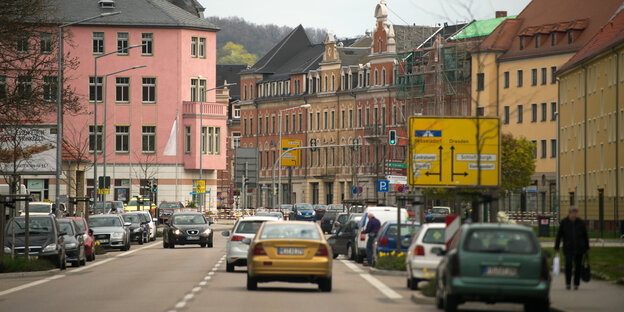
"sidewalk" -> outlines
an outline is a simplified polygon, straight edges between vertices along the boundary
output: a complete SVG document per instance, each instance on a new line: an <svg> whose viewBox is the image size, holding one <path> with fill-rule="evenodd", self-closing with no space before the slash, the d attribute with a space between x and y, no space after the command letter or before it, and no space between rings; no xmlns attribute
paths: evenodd
<svg viewBox="0 0 624 312"><path fill-rule="evenodd" d="M624 240L608 240L590 239L590 247L624 247ZM554 239L550 240L540 240L540 245L543 247L554 247L555 243Z"/></svg>
<svg viewBox="0 0 624 312"><path fill-rule="evenodd" d="M611 312L622 311L624 304L624 286L620 286L610 282L596 280L592 280L588 283L581 282L579 290L565 290L565 278L563 272L558 276L553 276L553 280L551 286L550 297L552 307L562 311L571 312L599 311L604 312Z"/></svg>

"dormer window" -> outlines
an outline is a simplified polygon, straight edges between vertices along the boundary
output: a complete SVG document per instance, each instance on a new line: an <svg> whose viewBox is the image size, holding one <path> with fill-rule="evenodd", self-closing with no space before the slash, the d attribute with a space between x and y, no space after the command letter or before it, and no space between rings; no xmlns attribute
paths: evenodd
<svg viewBox="0 0 624 312"><path fill-rule="evenodd" d="M115 8L115 1L113 0L100 0L99 3L100 8Z"/></svg>
<svg viewBox="0 0 624 312"><path fill-rule="evenodd" d="M540 34L537 34L535 37L535 48L539 48L540 46Z"/></svg>
<svg viewBox="0 0 624 312"><path fill-rule="evenodd" d="M568 30L567 33L567 38L568 44L572 44L573 40L573 32L572 30Z"/></svg>
<svg viewBox="0 0 624 312"><path fill-rule="evenodd" d="M519 49L522 50L524 49L525 43L524 36L520 36L519 45Z"/></svg>
<svg viewBox="0 0 624 312"><path fill-rule="evenodd" d="M551 46L555 46L556 44L556 34L554 31L551 35Z"/></svg>

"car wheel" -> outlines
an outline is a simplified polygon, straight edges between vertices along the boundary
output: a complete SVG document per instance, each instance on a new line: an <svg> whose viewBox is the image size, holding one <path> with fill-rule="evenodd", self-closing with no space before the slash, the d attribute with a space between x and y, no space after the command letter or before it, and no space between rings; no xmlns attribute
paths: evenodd
<svg viewBox="0 0 624 312"><path fill-rule="evenodd" d="M168 246L170 249L174 249L175 248L175 244L173 243L169 243Z"/></svg>
<svg viewBox="0 0 624 312"><path fill-rule="evenodd" d="M444 311L447 312L456 312L458 304L457 299L456 297L448 293L448 291L445 287L444 292Z"/></svg>
<svg viewBox="0 0 624 312"><path fill-rule="evenodd" d="M205 243L201 243L200 246L202 248L204 248L208 245Z"/></svg>
<svg viewBox="0 0 624 312"><path fill-rule="evenodd" d="M226 272L234 272L235 270L235 266L234 264L226 263Z"/></svg>
<svg viewBox="0 0 624 312"><path fill-rule="evenodd" d="M143 245L144 241L144 239L142 236L141 238L137 240L137 241L139 245Z"/></svg>
<svg viewBox="0 0 624 312"><path fill-rule="evenodd" d="M321 291L326 292L331 292L332 288L332 278L330 277L328 278L323 278L318 282L319 288Z"/></svg>
<svg viewBox="0 0 624 312"><path fill-rule="evenodd" d="M257 280L254 278L247 275L247 290L257 290Z"/></svg>
<svg viewBox="0 0 624 312"><path fill-rule="evenodd" d="M418 290L418 286L419 280L414 278L410 278L412 277L408 278L408 288L412 290Z"/></svg>
<svg viewBox="0 0 624 312"><path fill-rule="evenodd" d="M333 253L333 259L335 259L340 255L338 253Z"/></svg>
<svg viewBox="0 0 624 312"><path fill-rule="evenodd" d="M208 248L213 248L213 241L211 240L207 245Z"/></svg>
<svg viewBox="0 0 624 312"><path fill-rule="evenodd" d="M542 312L548 312L549 310L549 300L547 299L541 299L539 300L535 300L531 302L528 302L524 304L524 311L529 312L527 311L535 312L533 311Z"/></svg>
<svg viewBox="0 0 624 312"><path fill-rule="evenodd" d="M348 243L347 248L347 253L346 255L349 260L354 260L354 256L353 249L350 243L349 245Z"/></svg>

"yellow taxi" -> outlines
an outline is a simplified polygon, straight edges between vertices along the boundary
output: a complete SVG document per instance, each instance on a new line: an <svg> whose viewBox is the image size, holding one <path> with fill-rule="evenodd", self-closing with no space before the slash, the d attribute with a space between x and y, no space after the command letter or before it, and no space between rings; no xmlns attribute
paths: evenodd
<svg viewBox="0 0 624 312"><path fill-rule="evenodd" d="M134 196L130 199L129 203L125 206L125 210L128 211L149 210L154 216L154 212L156 208L156 205L150 201L149 200L149 198L140 195L138 196ZM141 205L139 210L139 201L144 201ZM149 202L150 203L148 206L148 200Z"/></svg>
<svg viewBox="0 0 624 312"><path fill-rule="evenodd" d="M332 288L332 251L322 232L321 228L315 223L302 221L281 221L277 222L264 222L253 239L245 238L242 242L250 245L247 261L248 270L247 279L247 290L257 290L257 283L274 282L272 281L303 283L317 283L321 291L330 292Z"/></svg>

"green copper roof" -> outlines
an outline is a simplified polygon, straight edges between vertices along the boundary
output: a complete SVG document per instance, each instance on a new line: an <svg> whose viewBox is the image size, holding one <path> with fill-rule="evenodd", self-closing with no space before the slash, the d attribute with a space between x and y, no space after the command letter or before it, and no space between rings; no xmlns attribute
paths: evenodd
<svg viewBox="0 0 624 312"><path fill-rule="evenodd" d="M474 21L467 26L459 33L451 39L464 39L476 37L487 36L496 29L496 27L506 19L510 18L514 18L517 16L513 16L503 17L485 20Z"/></svg>

